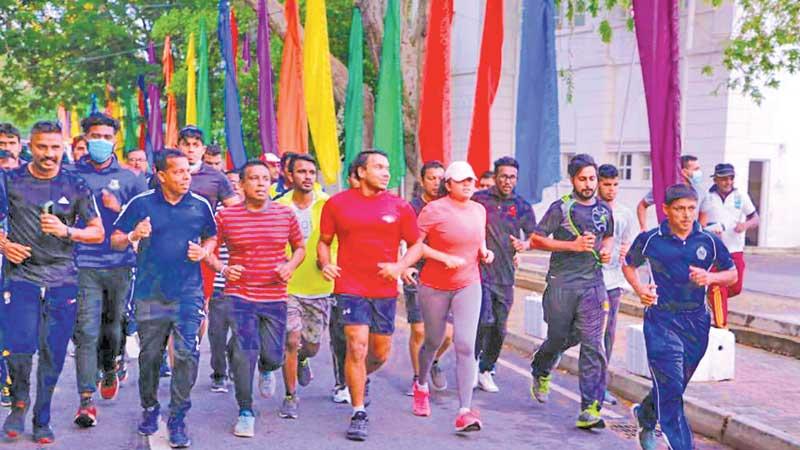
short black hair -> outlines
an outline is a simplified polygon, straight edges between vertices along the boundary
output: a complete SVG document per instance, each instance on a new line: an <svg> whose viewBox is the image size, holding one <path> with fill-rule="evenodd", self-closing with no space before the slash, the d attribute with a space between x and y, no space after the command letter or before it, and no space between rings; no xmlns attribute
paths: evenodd
<svg viewBox="0 0 800 450"><path fill-rule="evenodd" d="M493 178L495 174L494 172L490 170L486 170L481 174L480 179Z"/></svg>
<svg viewBox="0 0 800 450"><path fill-rule="evenodd" d="M0 123L0 134L10 136L14 136L17 138L17 142L21 140L21 136L20 132L13 124L9 123Z"/></svg>
<svg viewBox="0 0 800 450"><path fill-rule="evenodd" d="M357 178L359 178L357 170L359 168L366 168L369 157L373 155L380 155L388 159L388 154L381 150L372 148L367 150L361 151L356 157L353 162L357 171L355 173Z"/></svg>
<svg viewBox="0 0 800 450"><path fill-rule="evenodd" d="M575 177L582 170L587 167L594 167L597 171L597 164L591 156L587 154L579 154L572 157L568 165L568 173L570 177Z"/></svg>
<svg viewBox="0 0 800 450"><path fill-rule="evenodd" d="M179 150L170 148L166 148L158 152L155 152L155 158L154 164L158 172L162 172L166 170L169 159L180 158L186 158L183 152Z"/></svg>
<svg viewBox="0 0 800 450"><path fill-rule="evenodd" d="M240 176L240 171L235 169L231 169L231 170L224 171L225 175L235 174L238 176Z"/></svg>
<svg viewBox="0 0 800 450"><path fill-rule="evenodd" d="M259 159L249 159L239 170L239 175L241 180L245 180L245 175L248 168L258 166L264 167L269 174L269 168L267 164L263 161Z"/></svg>
<svg viewBox="0 0 800 450"><path fill-rule="evenodd" d="M424 178L428 170L435 169L440 169L444 170L445 168L441 162L437 160L433 160L427 162L423 164L420 170L420 178Z"/></svg>
<svg viewBox="0 0 800 450"><path fill-rule="evenodd" d="M84 133L88 133L89 129L94 126L109 126L113 128L115 133L119 130L120 126L118 121L111 117L103 113L99 112L96 112L91 114L87 117L81 120L80 124L82 129Z"/></svg>
<svg viewBox="0 0 800 450"><path fill-rule="evenodd" d="M667 187L665 195L665 204L670 205L675 201L682 199L688 199L696 201L698 200L698 195L694 188L685 184L681 183Z"/></svg>
<svg viewBox="0 0 800 450"><path fill-rule="evenodd" d="M602 164L598 169L598 177L602 179L611 179L619 177L619 172L616 166L609 164Z"/></svg>
<svg viewBox="0 0 800 450"><path fill-rule="evenodd" d="M293 172L295 165L297 161L304 161L312 163L317 168L317 162L314 157L308 154L296 154L289 162L288 168L289 172Z"/></svg>
<svg viewBox="0 0 800 450"><path fill-rule="evenodd" d="M513 167L519 171L519 165L518 161L514 158L509 156L504 156L494 161L494 172L497 173L500 167Z"/></svg>
<svg viewBox="0 0 800 450"><path fill-rule="evenodd" d="M301 154L293 152L286 152L281 155L280 160L280 165L282 170L284 169L288 169L289 166L288 166L292 159Z"/></svg>
<svg viewBox="0 0 800 450"><path fill-rule="evenodd" d="M215 144L211 144L206 147L206 155L213 156L221 155L221 149L219 145Z"/></svg>
<svg viewBox="0 0 800 450"><path fill-rule="evenodd" d="M32 127L30 133L31 137L36 134L51 133L55 133L62 134L62 128L60 123L56 121L37 121Z"/></svg>
<svg viewBox="0 0 800 450"><path fill-rule="evenodd" d="M697 161L699 159L695 156L691 155L681 155L680 160L681 168L683 169L687 168L689 162Z"/></svg>
<svg viewBox="0 0 800 450"><path fill-rule="evenodd" d="M195 138L200 140L204 144L205 144L203 131L195 125L187 125L179 131L178 142L184 141L188 138Z"/></svg>

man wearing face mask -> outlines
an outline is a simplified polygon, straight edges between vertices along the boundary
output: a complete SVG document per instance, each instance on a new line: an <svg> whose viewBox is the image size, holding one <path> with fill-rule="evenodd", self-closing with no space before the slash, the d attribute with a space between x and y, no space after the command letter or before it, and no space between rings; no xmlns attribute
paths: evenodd
<svg viewBox="0 0 800 450"><path fill-rule="evenodd" d="M101 244L76 244L75 260L78 270L78 312L75 332L77 381L80 398L80 405L74 420L77 425L84 428L96 425L97 413L93 400L98 369L103 373L100 389L101 397L107 400L114 399L119 389L116 366L121 346L122 326L126 303L130 294L135 255L131 247L122 252L112 250L108 233ZM75 172L84 179L96 200L104 228L109 230L121 210L132 198L146 190L145 180L121 166L114 153L114 139L120 125L116 120L102 113L96 113L82 120L81 124L87 140L87 154L75 163Z"/></svg>
<svg viewBox="0 0 800 450"><path fill-rule="evenodd" d="M705 224L705 212L699 208L702 208L707 190L703 185L703 173L698 158L692 155L681 155L680 160L681 168L680 172L681 178L680 182L691 187L697 192L698 196L699 221ZM643 232L647 230L647 209L656 203L651 189L639 203L636 212L641 231Z"/></svg>

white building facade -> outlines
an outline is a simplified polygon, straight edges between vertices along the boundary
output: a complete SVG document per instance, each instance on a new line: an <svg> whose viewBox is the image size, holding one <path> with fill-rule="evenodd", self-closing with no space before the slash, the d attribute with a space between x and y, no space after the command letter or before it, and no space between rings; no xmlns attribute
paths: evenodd
<svg viewBox="0 0 800 450"><path fill-rule="evenodd" d="M760 227L748 234L748 244L769 247L800 247L800 229L791 218L800 208L800 176L792 175L794 169L800 167L800 126L796 115L800 107L800 76L785 77L779 89L764 91L766 98L760 106L736 92L729 91L723 86L729 74L722 65L723 50L736 24L736 9L730 2L724 2L722 7L714 9L698 0L694 18L693 39L686 40L686 11L682 10L682 63L688 63L688 70L684 70L682 128L684 140L683 153L697 155L706 176L710 176L716 163L727 162L736 167L736 186L750 194L762 218ZM559 79L559 114L563 180L559 185L545 190L545 200L534 208L541 215L550 202L570 189L565 170L567 159L578 152L592 154L598 162L616 164L622 171L620 201L633 208L651 186L648 125L644 93L634 33L627 31L622 11L609 15L614 32L611 44L603 44L597 31L601 18L577 17L575 28L564 27L557 31L557 65L571 73L572 101L567 101L568 79ZM466 159L480 46L485 0L455 0L453 55L453 159ZM522 0L505 0L505 37L502 79L492 112L492 158L513 154ZM650 207L648 226L655 226L655 211ZM711 76L700 73L705 65L714 68Z"/></svg>

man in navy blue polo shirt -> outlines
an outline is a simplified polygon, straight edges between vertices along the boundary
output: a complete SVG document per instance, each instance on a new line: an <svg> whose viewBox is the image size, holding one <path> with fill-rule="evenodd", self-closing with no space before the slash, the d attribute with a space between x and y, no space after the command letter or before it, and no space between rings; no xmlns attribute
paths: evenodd
<svg viewBox="0 0 800 450"><path fill-rule="evenodd" d="M528 249L528 237L535 231L536 219L530 204L523 198L514 192L518 179L519 166L517 161L510 157L503 157L494 162L495 186L475 193L472 199L485 207L487 215L486 233L487 247L494 253L496 260L491 264L481 264L482 296L482 306L476 346L476 354L479 358L478 387L488 392L498 392L499 389L494 381L494 367L500 355L506 334L508 317L513 303L515 265L514 258L517 253Z"/></svg>
<svg viewBox="0 0 800 450"><path fill-rule="evenodd" d="M711 283L726 286L736 283L737 272L729 251L718 237L711 232L703 231L697 221L698 207L697 193L689 186L678 184L667 189L663 208L667 218L659 227L640 234L633 243L626 257L626 264L623 268L624 275L645 306L644 331L648 361L653 377L653 389L640 405L634 405L632 411L638 423L640 445L647 450L656 448L655 426L658 421L670 448L677 450L689 450L693 449L691 429L684 413L682 397L689 381L706 351L710 326L710 316L705 302L706 290ZM642 266L649 261L653 279L650 284L642 284L635 269Z"/></svg>
<svg viewBox="0 0 800 450"><path fill-rule="evenodd" d="M168 422L170 446L187 448L191 443L186 431L185 416L191 406L190 394L197 377L199 357L199 330L204 317L200 262L214 250L217 232L211 207L206 199L190 191L191 178L189 162L183 154L175 150L163 150L155 163L160 187L134 197L124 208L114 225L111 245L118 250L127 250L131 244L138 243L137 270L134 297L141 350L139 357L139 389L143 415L137 431L144 436L157 432L160 407L157 396L159 380L159 369L167 340L171 336L174 343L175 356L171 389L170 413Z"/></svg>
<svg viewBox="0 0 800 450"><path fill-rule="evenodd" d="M581 412L576 422L577 427L585 429L605 427L600 412L605 393L607 362L604 344L605 329L609 305L601 266L610 262L613 243L614 223L611 207L596 196L597 184L597 167L591 155L579 154L570 160L568 171L573 187L573 191L550 205L531 240L534 247L552 252L547 277L547 286L543 298L544 317L548 325L547 338L535 354L531 366L533 381L530 395L543 404L549 397L551 373L564 351L580 342L579 375L581 399Z"/></svg>
<svg viewBox="0 0 800 450"><path fill-rule="evenodd" d="M104 229L93 197L85 181L70 171L62 170L61 163L64 152L61 125L51 122L37 122L31 131L32 162L6 174L8 206L9 235L2 243L3 253L7 259L4 300L0 314L4 316L4 334L10 355L8 359L12 381L12 409L3 426L6 437L16 440L24 431L25 417L30 405L30 377L33 353L39 352L37 372L37 393L33 421L34 439L41 444L53 443L55 438L49 424L52 395L63 366L68 342L73 333L77 310L78 278L73 256L74 243L100 244L104 237Z"/></svg>

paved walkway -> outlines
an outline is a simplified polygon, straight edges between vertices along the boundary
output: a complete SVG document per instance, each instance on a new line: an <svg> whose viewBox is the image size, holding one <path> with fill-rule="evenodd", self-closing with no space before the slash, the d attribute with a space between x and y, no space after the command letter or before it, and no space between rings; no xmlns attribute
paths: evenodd
<svg viewBox="0 0 800 450"><path fill-rule="evenodd" d="M735 358L736 376L735 380L721 382L691 383L686 394L707 402L712 405L769 425L800 439L800 407L800 361L742 345L737 345ZM626 329L628 325L641 323L641 319L632 316L620 315L618 319L618 329L611 365L621 368L625 368ZM516 300L510 317L509 326L511 332L524 334L524 296L531 291L518 288L515 292ZM577 353L577 347L570 350Z"/></svg>

